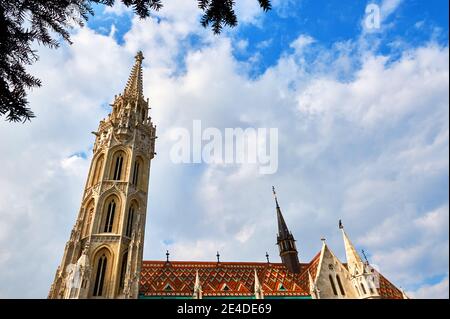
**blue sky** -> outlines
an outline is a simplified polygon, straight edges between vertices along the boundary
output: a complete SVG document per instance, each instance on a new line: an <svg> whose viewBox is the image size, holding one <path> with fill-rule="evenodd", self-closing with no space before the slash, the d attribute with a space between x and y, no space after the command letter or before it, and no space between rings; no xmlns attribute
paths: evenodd
<svg viewBox="0 0 450 319"><path fill-rule="evenodd" d="M150 100L152 118L158 129L157 155L152 162L144 259L163 259L168 248L173 259L214 260L219 249L223 260L264 261L267 250L273 261L278 260L275 212L270 187L276 184L283 213L298 243L301 261L309 261L321 247L320 237L324 236L338 257L345 261L342 239L337 228L337 220L342 218L351 239L389 279L415 297L448 298L448 192L449 188L448 97L448 1L386 0L377 2L382 12L381 28L372 33L364 28L366 1L273 0L273 10L266 14L257 8L256 0L237 1L238 27L216 36L199 25L200 12L193 1L170 0L162 10L147 20L136 19L130 11L119 5L106 9L100 6L85 28L73 29L72 46L64 44L58 51L38 47L41 59L29 70L43 80L43 87L30 93L30 100L38 118L23 126L0 122L0 152L11 155L0 160L0 205L0 284L0 297L45 297L79 209L81 195L92 154L92 132L107 114L114 95L122 91L137 50L144 52L144 93ZM173 164L169 156L175 128L191 129L193 120L201 119L203 127L274 127L279 129L279 168L274 175L262 175L251 165Z"/></svg>

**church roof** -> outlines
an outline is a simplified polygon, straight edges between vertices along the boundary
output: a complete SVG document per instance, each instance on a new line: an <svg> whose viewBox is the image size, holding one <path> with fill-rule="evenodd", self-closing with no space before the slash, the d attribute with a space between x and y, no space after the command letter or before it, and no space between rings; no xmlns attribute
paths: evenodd
<svg viewBox="0 0 450 319"><path fill-rule="evenodd" d="M140 295L149 296L184 296L188 297L193 295L196 273L198 271L202 291L204 297L212 296L223 297L231 296L236 297L250 297L254 295L255 269L265 296L291 296L304 297L309 296L308 280L305 281L301 274L294 274L288 271L286 267L280 263L248 262L219 262L172 261L168 263L163 261L144 261L141 270ZM302 264L303 269L307 268L310 264Z"/></svg>
<svg viewBox="0 0 450 319"><path fill-rule="evenodd" d="M265 296L280 297L305 297L310 296L308 271L315 279L320 259L320 251L310 262L301 264L301 272L298 274L290 273L282 263L252 262L220 262L180 261L143 261L141 272L140 287L140 294L149 297L192 297L195 285L197 270L203 297L254 297L255 269ZM388 299L403 299L402 292L380 273L380 284L379 293L381 298Z"/></svg>

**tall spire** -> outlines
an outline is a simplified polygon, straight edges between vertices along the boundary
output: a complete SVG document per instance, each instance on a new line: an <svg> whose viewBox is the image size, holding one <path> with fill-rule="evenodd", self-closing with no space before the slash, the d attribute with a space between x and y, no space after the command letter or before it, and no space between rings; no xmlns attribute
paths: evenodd
<svg viewBox="0 0 450 319"><path fill-rule="evenodd" d="M135 57L135 63L132 69L124 91L124 96L137 97L143 97L143 85L142 66L142 62L144 58L142 51L138 51Z"/></svg>
<svg viewBox="0 0 450 319"><path fill-rule="evenodd" d="M300 266L297 249L296 250L295 240L293 236L290 232L285 221L281 212L274 186L272 186L272 189L275 200L276 206L278 225L278 229L277 244L279 247L280 255L282 262L287 268L290 272L295 273L300 273Z"/></svg>
<svg viewBox="0 0 450 319"><path fill-rule="evenodd" d="M278 224L278 228L279 236L284 237L288 236L289 235L289 231L286 223L282 214L278 201L276 192L274 186L272 186L273 195L275 200L276 206L277 216Z"/></svg>

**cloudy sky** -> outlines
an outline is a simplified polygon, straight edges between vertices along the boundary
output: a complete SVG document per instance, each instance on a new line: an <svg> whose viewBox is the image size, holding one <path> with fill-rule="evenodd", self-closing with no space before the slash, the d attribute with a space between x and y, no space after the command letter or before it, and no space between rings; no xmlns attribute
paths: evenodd
<svg viewBox="0 0 450 319"><path fill-rule="evenodd" d="M332 250L345 262L343 243L336 223L341 219L358 250L365 249L369 259L396 285L402 287L413 297L448 298L449 248L449 88L448 1L382 0L378 2L381 14L380 29L367 29L365 22L366 1L273 0L273 10L266 15L260 11L255 0L237 0L239 26L218 36L200 26L196 1L166 0L161 12L143 21L119 4L111 8L98 7L86 27L73 30L72 43L54 51L39 46L40 61L29 70L43 80L43 87L30 92L30 103L37 116L30 124L0 123L0 298L45 298L77 214L92 153L93 131L107 114L114 96L123 90L137 50L144 52L144 94L151 99L151 114L159 135L151 171L144 257L163 261L167 248L173 260L215 260L216 251L220 251L222 261L264 261L267 250L272 261L278 261L276 242L276 219L271 186L276 185L283 214L297 240L301 262L308 262L321 248L320 237L325 237ZM193 120L202 120L202 127L231 128L279 128L279 168L274 175L260 175L257 165L173 164L169 156L176 127L192 130Z"/></svg>

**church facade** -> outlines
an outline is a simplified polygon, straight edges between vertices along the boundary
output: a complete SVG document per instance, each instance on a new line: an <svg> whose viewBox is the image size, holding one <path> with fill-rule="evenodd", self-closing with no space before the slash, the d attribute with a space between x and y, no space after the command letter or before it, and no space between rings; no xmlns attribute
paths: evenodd
<svg viewBox="0 0 450 319"><path fill-rule="evenodd" d="M339 227L342 234L347 259L344 264L334 254L323 239L321 249L313 259L306 263L299 261L295 238L290 231L284 218L274 189L275 207L278 225L277 244L279 248L281 262L270 262L267 255L267 262L221 262L218 253L216 262L170 261L168 251L166 261L143 261L143 250L149 181L150 165L155 153L156 128L149 115L149 100L143 97L142 52L138 52L126 86L122 94L115 96L111 113L100 123L95 135L94 153L87 179L78 216L67 243L48 296L52 299L91 298L127 298L131 299L172 298L195 299L230 298L261 299L265 298L316 299L336 298L341 299L377 299L381 298L400 299L408 297L359 255L340 222Z"/></svg>

